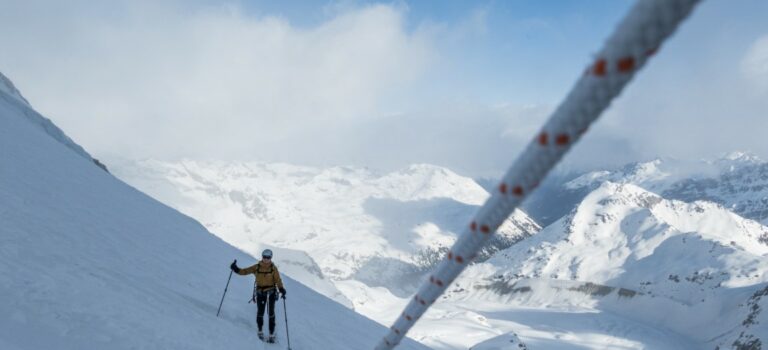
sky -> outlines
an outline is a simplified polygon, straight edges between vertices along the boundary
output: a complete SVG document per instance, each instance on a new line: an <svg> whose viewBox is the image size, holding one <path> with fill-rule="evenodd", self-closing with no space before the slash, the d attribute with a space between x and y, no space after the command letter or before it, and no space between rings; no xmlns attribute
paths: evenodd
<svg viewBox="0 0 768 350"><path fill-rule="evenodd" d="M356 165L388 170L416 163L438 164L473 177L499 177L563 98L608 35L634 2L626 0L586 1L337 1L124 1L0 1L0 71L11 79L35 108L48 117L98 159L126 158L256 160L321 166ZM768 143L763 135L768 126L768 5L764 0L705 0L566 158L566 168L604 167L661 156L694 159L740 150L768 159Z"/></svg>

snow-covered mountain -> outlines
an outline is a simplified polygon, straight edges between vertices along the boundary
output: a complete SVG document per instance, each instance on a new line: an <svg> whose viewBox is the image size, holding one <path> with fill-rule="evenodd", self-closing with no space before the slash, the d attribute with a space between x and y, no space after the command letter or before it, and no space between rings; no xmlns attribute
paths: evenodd
<svg viewBox="0 0 768 350"><path fill-rule="evenodd" d="M317 291L384 324L390 323L410 298L417 286L455 240L457 235L489 194L474 181L437 166L420 164L390 173L379 173L365 168L335 167L324 169L292 165L251 162L205 162L195 161L165 162L154 160L110 162L110 167L117 176L179 210L197 219L225 241L249 251L264 244L303 252L321 268L311 281L298 277L302 283L312 286L330 282L334 287ZM482 255L483 259L538 231L540 227L523 212L517 211L503 226L500 233ZM434 326L428 321L418 325L426 330L415 337L431 347L450 348L455 344L434 336Z"/></svg>
<svg viewBox="0 0 768 350"><path fill-rule="evenodd" d="M768 229L758 221L766 163L747 155L735 154L712 162L654 161L629 165L619 170L595 172L576 176L558 186L568 212L537 234L538 226L520 211L507 223L490 259L470 267L409 335L433 348L518 349L598 349L615 348L638 349L746 349L768 337L762 310L768 286ZM447 247L487 195L476 182L439 167L420 165L383 175L366 169L341 167L321 169L280 164L184 161L172 163L149 160L113 165L118 176L204 222L213 232L237 246L259 243L303 251L322 269L322 279L335 286L324 293L341 293L356 310L385 324L394 319L414 287L441 252L430 247ZM735 213L756 213L747 219Z"/></svg>
<svg viewBox="0 0 768 350"><path fill-rule="evenodd" d="M470 303L488 325L499 324L498 330L516 331L515 336L532 349L537 344L546 348L583 348L724 349L759 349L740 345L766 341L768 337L768 315L761 313L768 285L768 228L755 221L743 218L714 203L668 200L634 185L606 182L592 192L570 213L537 234L497 254L486 262L472 266L459 279L443 302L443 310Z"/></svg>
<svg viewBox="0 0 768 350"><path fill-rule="evenodd" d="M0 348L13 350L26 349L251 349L263 346L256 336L253 304L246 304L252 293L252 277L233 277L219 318L216 313L229 272L228 265L236 257L242 266L253 262L258 250L237 249L211 234L200 224L123 183L95 165L91 157L52 123L35 112L4 76L0 81L0 281ZM290 326L291 344L298 349L359 349L372 347L386 331L384 327L340 305L293 280L285 263L284 280L288 289L287 310L278 303L278 334L281 344L267 348L283 348L286 344L282 315L287 311ZM309 265L309 259L296 252L282 251L281 255ZM409 339L403 348L425 349Z"/></svg>
<svg viewBox="0 0 768 350"><path fill-rule="evenodd" d="M172 162L148 161L113 163L113 172L126 181L198 220L230 244L246 249L253 245L262 243L306 252L320 267L322 273L319 277L335 281L357 280L371 287L385 287L398 296L408 296L426 271L455 240L457 234L489 194L471 179L460 176L444 168L428 165L414 165L396 172L379 174L365 168L337 167L322 169L283 164L185 161ZM486 256L538 231L541 227L519 210L501 229L501 233L486 252Z"/></svg>
<svg viewBox="0 0 768 350"><path fill-rule="evenodd" d="M714 162L719 171L716 176L705 176L693 177L675 182L661 194L665 197L687 201L704 200L720 203L739 215L768 224L768 163L748 154L736 153Z"/></svg>
<svg viewBox="0 0 768 350"><path fill-rule="evenodd" d="M735 155L712 162L688 163L659 160L633 164L617 171L596 172L573 177L559 186L559 198L570 196L569 212L537 234L538 226L520 211L505 225L492 258L469 268L439 303L413 329L410 336L434 348L519 349L592 349L623 348L630 349L733 348L763 340L768 332L761 324L764 289L768 287L768 227L733 213L734 203L757 199L762 162L752 157ZM390 174L378 174L367 169L341 167L321 169L280 164L182 161L172 162L148 161L116 163L112 167L117 175L205 223L215 233L234 245L267 244L305 252L321 269L320 279L335 286L323 293L341 293L335 299L385 324L394 319L429 266L442 255L437 247L447 247L487 195L476 182L439 167L419 164ZM682 184L727 179L705 189L721 195L718 202L696 201L701 195L682 197L700 186ZM739 181L756 185L733 192L724 191ZM691 202L667 199L667 195Z"/></svg>
<svg viewBox="0 0 768 350"><path fill-rule="evenodd" d="M676 199L688 202L703 200L721 204L739 215L768 224L768 163L752 155L742 152L734 152L713 160L690 161L671 159L657 159L646 162L630 163L618 169L593 171L577 176L555 176L559 181L546 181L543 191L535 194L525 206L539 222L548 225L566 214L583 200L585 196L606 182L633 184L669 199Z"/></svg>

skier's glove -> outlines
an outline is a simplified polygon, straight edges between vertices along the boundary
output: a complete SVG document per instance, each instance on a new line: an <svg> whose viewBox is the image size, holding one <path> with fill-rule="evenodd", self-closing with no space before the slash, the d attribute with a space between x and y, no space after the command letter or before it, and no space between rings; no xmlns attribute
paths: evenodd
<svg viewBox="0 0 768 350"><path fill-rule="evenodd" d="M285 299L285 296L287 292L286 292L285 288L280 288L279 291L281 295L281 298L284 299Z"/></svg>
<svg viewBox="0 0 768 350"><path fill-rule="evenodd" d="M240 268L236 265L236 259L230 266L231 270L236 273L238 273L240 272Z"/></svg>

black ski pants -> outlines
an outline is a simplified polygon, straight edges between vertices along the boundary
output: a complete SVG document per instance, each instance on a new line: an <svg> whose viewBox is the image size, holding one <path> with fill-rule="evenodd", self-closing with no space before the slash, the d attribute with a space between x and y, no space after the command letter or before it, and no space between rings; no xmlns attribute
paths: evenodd
<svg viewBox="0 0 768 350"><path fill-rule="evenodd" d="M269 333L274 334L276 322L275 319L275 304L277 297L277 290L273 288L265 291L257 291L256 297L257 307L257 322L258 330L262 332L263 326L263 317L266 309L268 309L269 323Z"/></svg>

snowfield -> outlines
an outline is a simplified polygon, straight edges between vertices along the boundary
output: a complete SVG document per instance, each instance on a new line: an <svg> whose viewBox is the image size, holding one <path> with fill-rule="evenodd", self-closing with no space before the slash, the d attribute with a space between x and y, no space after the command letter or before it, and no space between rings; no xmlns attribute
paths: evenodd
<svg viewBox="0 0 768 350"><path fill-rule="evenodd" d="M765 336L762 293L768 286L768 227L736 214L721 204L704 201L681 202L658 195L692 180L761 165L753 158L735 155L729 159L684 173L658 161L627 166L622 173L596 172L579 177L565 186L586 192L569 213L537 233L495 254L492 258L469 268L408 335L436 349L717 349L747 349ZM409 265L418 249L452 242L451 233L463 226L487 193L478 190L478 184L439 167L420 165L388 174L377 174L367 169L347 168L320 169L279 164L183 161L175 163L150 160L117 165L118 175L191 215L200 215L212 231L239 247L260 242L306 251L322 270L323 281L329 282L355 310L385 325L394 320L412 294L410 287L425 276L409 274ZM519 211L509 224L510 232L530 220ZM328 236L336 240L332 246L311 245L306 242ZM742 198L754 198L757 192L741 190ZM386 211L368 203L388 203ZM734 186L710 184L707 188L728 188ZM363 252L386 250L372 256ZM257 206L259 215L248 216Z"/></svg>
<svg viewBox="0 0 768 350"><path fill-rule="evenodd" d="M95 164L91 158L49 121L33 111L8 80L0 80L0 281L0 349L251 349L263 347L255 332L255 306L247 303L251 295L253 277L233 276L219 319L216 312L229 272L228 264L235 258L242 267L253 263L257 247L242 252L212 235L196 221L154 200L118 180ZM384 327L296 282L287 271L292 269L286 261L284 270L292 348L297 349L370 349L386 333ZM278 303L278 344L267 347L277 349L286 347L283 303ZM281 251L287 259L311 267L311 260L302 253ZM409 339L402 348L427 349Z"/></svg>
<svg viewBox="0 0 768 350"><path fill-rule="evenodd" d="M310 286L333 284L336 288L324 288L321 293L357 310L358 290L363 287L383 287L399 299L406 300L442 253L455 242L456 236L489 194L472 180L440 167L429 165L414 165L401 170L382 174L364 168L338 167L323 169L291 165L253 162L204 162L187 160L176 162L146 160L114 162L109 163L117 176L181 211L201 221L209 230L229 243L248 251L253 251L265 244L304 252L321 270L310 280L299 279L303 283ZM538 231L540 227L523 212L517 211L503 226L498 237L487 251L486 256ZM355 288L338 288L345 281L363 282ZM372 289L361 293L378 293Z"/></svg>

